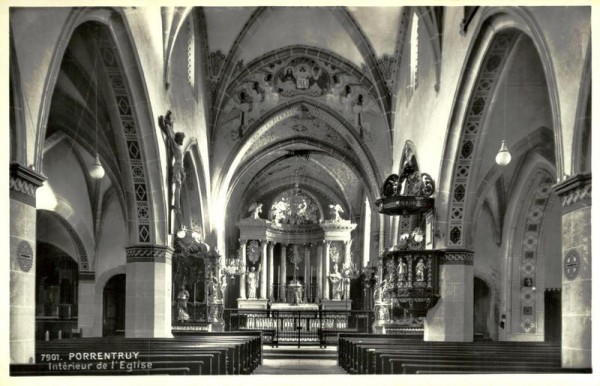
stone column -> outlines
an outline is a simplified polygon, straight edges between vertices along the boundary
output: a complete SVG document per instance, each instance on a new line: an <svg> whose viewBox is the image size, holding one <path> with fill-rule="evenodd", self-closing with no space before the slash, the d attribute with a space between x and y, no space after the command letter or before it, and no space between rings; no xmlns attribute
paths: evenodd
<svg viewBox="0 0 600 386"><path fill-rule="evenodd" d="M287 265L286 261L287 249L287 244L282 244L280 259L280 266L279 291L279 295L280 301L285 302L286 300L286 292L285 294L286 287Z"/></svg>
<svg viewBox="0 0 600 386"><path fill-rule="evenodd" d="M94 336L94 316L96 311L95 304L95 273L87 271L80 271L78 275L79 282L78 285L78 328L82 333L82 337L90 337Z"/></svg>
<svg viewBox="0 0 600 386"><path fill-rule="evenodd" d="M325 242L325 246L323 262L324 266L323 273L323 285L322 289L323 293L323 299L330 300L329 293L329 281L330 259L330 251L331 241L327 240Z"/></svg>
<svg viewBox="0 0 600 386"><path fill-rule="evenodd" d="M35 281L36 263L35 259L36 243L36 189L41 186L45 178L33 171L17 163L11 163L10 168L10 266L10 304L9 308L10 328L9 338L10 344L10 363L33 363L35 359Z"/></svg>
<svg viewBox="0 0 600 386"><path fill-rule="evenodd" d="M260 299L267 299L267 262L268 240L262 240L261 268L260 279Z"/></svg>
<svg viewBox="0 0 600 386"><path fill-rule="evenodd" d="M447 250L440 256L439 277L439 291L441 297L437 304L428 312L424 326L424 341L440 341L469 342L473 340L473 306L474 302L473 283L474 279L473 264L473 252L464 250Z"/></svg>
<svg viewBox="0 0 600 386"><path fill-rule="evenodd" d="M245 240L240 240L240 247L242 252L241 255L242 262L241 265L242 269L242 273L240 276L239 299L246 299L246 245L247 241Z"/></svg>
<svg viewBox="0 0 600 386"><path fill-rule="evenodd" d="M322 288L323 280L323 246L322 242L317 245L317 271L316 276L317 292L317 296L318 298L322 298L323 294Z"/></svg>
<svg viewBox="0 0 600 386"><path fill-rule="evenodd" d="M310 252L311 244L306 244L305 249L305 253L304 264L305 268L304 273L304 288L305 286L304 295L304 300L307 301L310 299L310 280L311 272L310 274L311 261Z"/></svg>
<svg viewBox="0 0 600 386"><path fill-rule="evenodd" d="M294 244L293 247L293 252L294 256L298 256L299 254L299 249L298 244ZM297 269L296 271L297 266L295 264L293 267L294 271L292 275L295 276L297 276Z"/></svg>
<svg viewBox="0 0 600 386"><path fill-rule="evenodd" d="M391 242L390 246L392 246L398 244L399 234L399 222L400 216L396 215L395 216L391 216L392 225L391 226Z"/></svg>
<svg viewBox="0 0 600 386"><path fill-rule="evenodd" d="M346 240L348 241L344 241L345 250L344 255L344 268L346 268L350 266L351 264L351 252L352 240Z"/></svg>
<svg viewBox="0 0 600 386"><path fill-rule="evenodd" d="M267 292L268 299L270 299L274 298L273 292L274 276L274 249L275 245L274 241L269 243L268 252L268 281Z"/></svg>
<svg viewBox="0 0 600 386"><path fill-rule="evenodd" d="M591 201L592 179L591 174L583 174L571 177L557 184L554 188L561 200L562 208L562 257L563 261L562 286L562 325L561 352L562 367L569 368L592 368L592 336L591 303L592 290L591 219Z"/></svg>
<svg viewBox="0 0 600 386"><path fill-rule="evenodd" d="M380 256L384 252L386 247L385 243L386 237L386 217L384 214L380 214L379 217L379 244L378 248L379 250L379 254Z"/></svg>
<svg viewBox="0 0 600 386"><path fill-rule="evenodd" d="M126 304L125 337L172 337L171 331L172 267L172 259L173 249L167 246L155 245L135 245L126 248Z"/></svg>

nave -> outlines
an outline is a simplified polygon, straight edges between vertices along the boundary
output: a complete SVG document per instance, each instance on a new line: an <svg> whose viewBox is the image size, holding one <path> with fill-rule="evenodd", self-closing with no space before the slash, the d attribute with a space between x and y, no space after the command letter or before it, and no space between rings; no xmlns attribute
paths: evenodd
<svg viewBox="0 0 600 386"><path fill-rule="evenodd" d="M8 343L11 375L232 375L301 373L396 374L417 372L520 373L580 373L587 376L592 368L592 7L474 6L316 7L252 6L243 7L163 6L155 7L10 7L9 12L9 206Z"/></svg>

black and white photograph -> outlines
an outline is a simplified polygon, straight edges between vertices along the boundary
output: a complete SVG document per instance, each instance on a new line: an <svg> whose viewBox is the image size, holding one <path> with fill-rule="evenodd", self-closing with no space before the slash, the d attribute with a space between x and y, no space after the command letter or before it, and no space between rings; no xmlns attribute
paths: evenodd
<svg viewBox="0 0 600 386"><path fill-rule="evenodd" d="M2 2L3 40L3 154L5 158L4 249L10 269L2 280L5 315L2 385L118 384L337 384L583 384L598 382L592 349L592 250L592 128L593 92L592 32L600 25L595 2L557 4L364 3L180 4L163 2L65 4Z"/></svg>

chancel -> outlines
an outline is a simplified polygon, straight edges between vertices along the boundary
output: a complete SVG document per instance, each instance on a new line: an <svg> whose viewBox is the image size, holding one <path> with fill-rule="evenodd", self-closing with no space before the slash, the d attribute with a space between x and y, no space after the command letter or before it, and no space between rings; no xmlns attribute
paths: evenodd
<svg viewBox="0 0 600 386"><path fill-rule="evenodd" d="M402 6L398 7L177 7L166 4L160 7L10 7L10 131L10 375L137 375L505 373L592 373L591 242L591 7ZM97 353L115 353L112 359Z"/></svg>

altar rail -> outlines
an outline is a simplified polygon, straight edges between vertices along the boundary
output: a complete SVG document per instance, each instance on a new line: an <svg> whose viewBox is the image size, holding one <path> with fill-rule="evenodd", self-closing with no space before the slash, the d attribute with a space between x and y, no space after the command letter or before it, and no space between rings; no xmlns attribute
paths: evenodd
<svg viewBox="0 0 600 386"><path fill-rule="evenodd" d="M263 343L275 346L282 345L318 345L325 348L329 344L337 344L337 333L369 333L373 322L373 311L362 311L350 310L346 311L334 310L248 310L231 308L225 309L224 316L227 331L263 331Z"/></svg>

